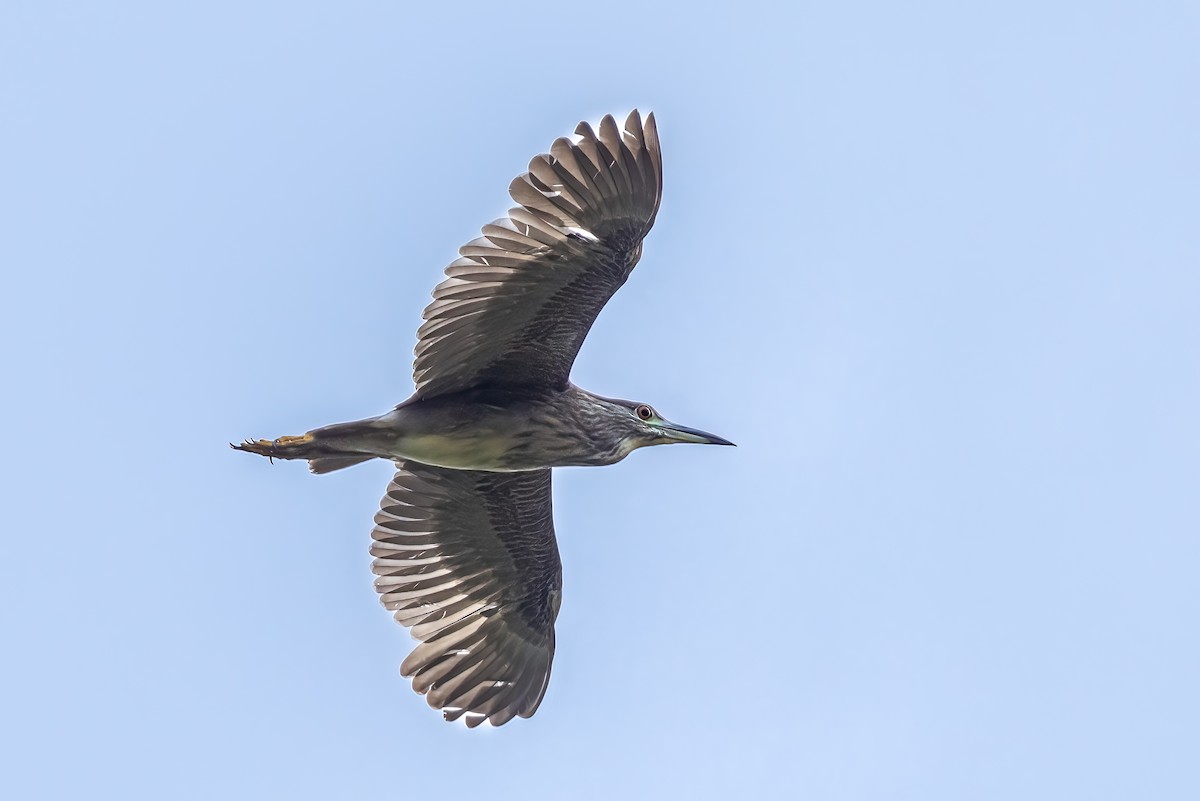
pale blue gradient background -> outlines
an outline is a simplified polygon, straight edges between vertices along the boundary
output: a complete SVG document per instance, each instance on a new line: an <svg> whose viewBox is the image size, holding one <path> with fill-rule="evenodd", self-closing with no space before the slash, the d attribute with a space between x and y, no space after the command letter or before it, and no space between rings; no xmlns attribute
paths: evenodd
<svg viewBox="0 0 1200 801"><path fill-rule="evenodd" d="M1200 424L1200 14L1195 3L843 4L478 4L6 3L0 11L0 302L4 385L0 794L7 798L505 798L1107 799L1200 797ZM411 641L378 605L370 583L367 531L391 470L380 463L325 477L229 451L225 443L379 413L408 396L414 329L441 269L482 224L507 209L507 182L577 120L636 107L657 112L666 157L666 198L642 265L600 318L573 376L592 391L651 401L669 417L731 437L739 449L674 447L639 452L617 468L559 471L555 497L566 583L553 682L536 718L474 733L443 723L395 672Z"/></svg>

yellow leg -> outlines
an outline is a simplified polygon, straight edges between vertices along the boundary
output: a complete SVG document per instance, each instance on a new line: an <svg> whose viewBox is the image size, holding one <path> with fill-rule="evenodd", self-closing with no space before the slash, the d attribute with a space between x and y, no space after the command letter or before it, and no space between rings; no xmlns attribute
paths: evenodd
<svg viewBox="0 0 1200 801"><path fill-rule="evenodd" d="M315 441L311 432L298 436L285 436L272 440L247 440L238 445L230 443L232 448L274 458L292 459L299 458L308 458L310 449L306 447Z"/></svg>

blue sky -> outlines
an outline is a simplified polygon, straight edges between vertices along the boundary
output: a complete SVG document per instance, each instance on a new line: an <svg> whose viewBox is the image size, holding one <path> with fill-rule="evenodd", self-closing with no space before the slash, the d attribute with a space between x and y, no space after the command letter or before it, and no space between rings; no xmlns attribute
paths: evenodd
<svg viewBox="0 0 1200 801"><path fill-rule="evenodd" d="M604 5L198 4L9 2L0 12L0 338L6 382L0 685L0 787L11 798L355 798L455 793L524 798L1102 799L1198 797L1200 506L1200 104L1200 14L1192 3ZM666 197L640 267L602 315L576 364L575 382L598 393L650 401L668 417L731 437L740 448L652 448L613 468L558 471L554 499L566 581L553 681L536 718L473 733L444 723L396 674L411 641L375 601L367 532L391 470L382 462L323 477L231 452L225 443L376 414L408 396L414 332L430 291L458 247L507 208L507 182L577 120L636 107L657 113L664 147Z"/></svg>

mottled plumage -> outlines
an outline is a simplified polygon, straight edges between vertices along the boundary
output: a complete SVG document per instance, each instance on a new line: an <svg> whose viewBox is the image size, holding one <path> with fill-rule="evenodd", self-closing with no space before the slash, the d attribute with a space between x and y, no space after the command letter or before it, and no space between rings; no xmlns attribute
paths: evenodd
<svg viewBox="0 0 1200 801"><path fill-rule="evenodd" d="M501 725L516 716L530 717L540 704L548 685L554 649L554 625L561 598L561 571L551 513L551 467L613 464L641 446L683 442L731 445L719 437L665 421L648 405L596 396L569 383L571 366L597 314L637 264L662 198L662 161L653 114L644 123L635 110L621 127L608 115L596 130L581 122L575 140L559 139L509 186L518 205L461 249L424 313L414 364L415 395L388 413L374 418L322 427L300 436L246 442L234 447L273 458L307 459L314 474L334 471L375 457L394 460L398 468L375 520L371 553L381 601L420 642L400 670L450 720Z"/></svg>

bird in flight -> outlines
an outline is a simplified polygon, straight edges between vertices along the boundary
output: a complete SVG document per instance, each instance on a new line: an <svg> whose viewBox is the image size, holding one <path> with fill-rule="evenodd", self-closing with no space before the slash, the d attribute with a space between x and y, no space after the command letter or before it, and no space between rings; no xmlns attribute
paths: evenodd
<svg viewBox="0 0 1200 801"><path fill-rule="evenodd" d="M413 396L382 416L317 428L303 435L248 441L231 447L275 459L306 459L313 473L326 473L376 458L392 460L397 469L375 518L371 551L380 601L419 643L401 665L401 673L448 720L463 719L468 727L532 716L546 694L555 644L554 625L561 603L561 568L551 514L551 467L613 464L640 447L675 443L734 444L718 436L670 422L648 404L598 396L573 385L568 377L579 348L604 304L623 285L642 255L642 242L654 223L662 191L661 151L653 114L643 121L635 109L621 125L606 115L596 130L581 122L572 138L560 138L508 187L518 206L482 229L482 236L463 246L425 309L415 351Z"/></svg>

